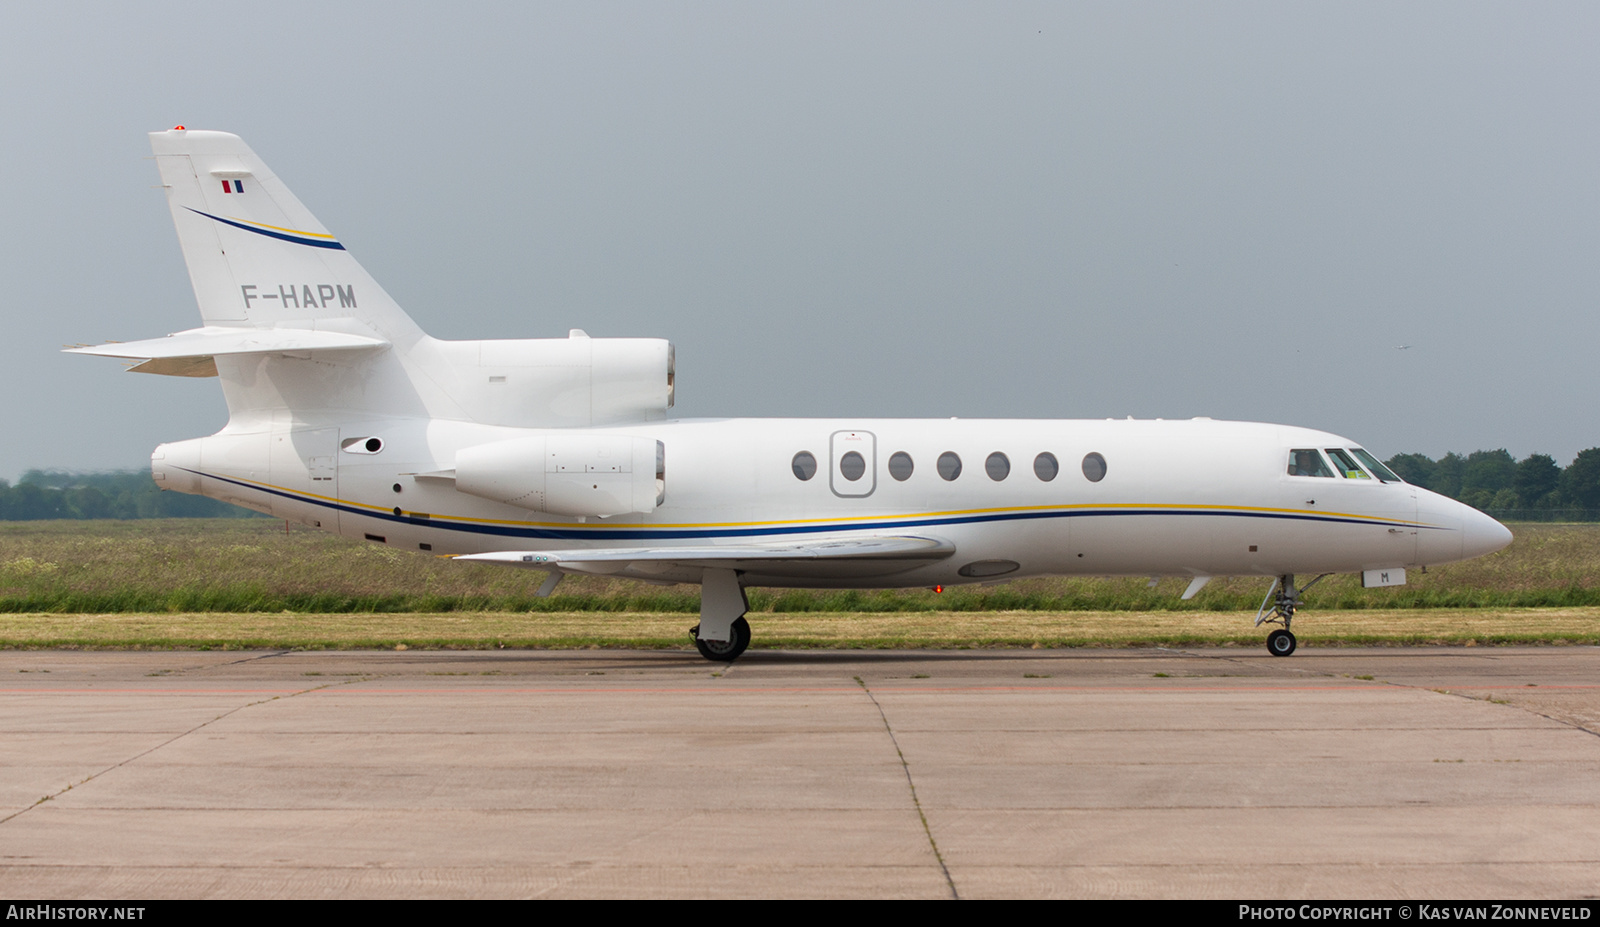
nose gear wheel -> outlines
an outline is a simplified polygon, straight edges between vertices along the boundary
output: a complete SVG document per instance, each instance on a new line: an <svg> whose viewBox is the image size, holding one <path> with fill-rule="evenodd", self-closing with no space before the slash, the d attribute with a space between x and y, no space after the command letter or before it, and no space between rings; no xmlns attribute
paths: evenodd
<svg viewBox="0 0 1600 927"><path fill-rule="evenodd" d="M1304 593L1332 573L1323 573L1302 587L1296 588L1294 574L1286 574L1275 579L1259 609L1255 622L1258 627L1264 624L1278 624L1282 627L1271 632L1267 639L1267 649L1273 656L1288 656L1295 652L1297 643L1290 627Z"/></svg>

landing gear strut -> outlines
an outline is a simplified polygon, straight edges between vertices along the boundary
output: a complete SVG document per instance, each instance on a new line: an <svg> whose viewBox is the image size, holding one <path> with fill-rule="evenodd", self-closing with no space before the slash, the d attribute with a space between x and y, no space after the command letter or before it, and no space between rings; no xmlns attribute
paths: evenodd
<svg viewBox="0 0 1600 927"><path fill-rule="evenodd" d="M751 629L744 616L749 607L739 574L732 569L705 569L702 574L701 607L701 622L689 631L699 653L708 660L730 663L739 657L749 646L751 639Z"/></svg>
<svg viewBox="0 0 1600 927"><path fill-rule="evenodd" d="M1281 628L1272 631L1267 638L1267 649L1273 656L1288 656L1295 652L1297 641L1290 628L1294 616L1301 603L1301 597L1310 588L1331 574L1323 573L1302 587L1296 588L1293 574L1286 574L1275 579L1259 609L1255 623L1258 627L1263 624L1280 624ZM1273 604L1268 609L1269 600Z"/></svg>

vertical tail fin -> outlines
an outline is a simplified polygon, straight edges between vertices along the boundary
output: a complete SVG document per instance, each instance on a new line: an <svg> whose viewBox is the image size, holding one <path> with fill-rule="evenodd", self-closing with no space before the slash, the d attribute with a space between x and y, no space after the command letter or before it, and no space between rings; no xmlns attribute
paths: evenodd
<svg viewBox="0 0 1600 927"><path fill-rule="evenodd" d="M320 428L374 416L436 419L525 428L555 428L662 419L672 404L673 365L671 345L660 339L591 339L579 332L566 339L443 341L427 337L238 136L221 132L178 129L151 133L151 140L204 326L164 338L73 348L72 352L142 360L133 371L180 376L218 376L229 409L232 434L259 434L288 422Z"/></svg>
<svg viewBox="0 0 1600 927"><path fill-rule="evenodd" d="M200 310L206 325L257 328L351 329L342 319L362 323L393 344L413 343L422 333L404 312L238 136L216 131L187 130L180 128L149 134Z"/></svg>

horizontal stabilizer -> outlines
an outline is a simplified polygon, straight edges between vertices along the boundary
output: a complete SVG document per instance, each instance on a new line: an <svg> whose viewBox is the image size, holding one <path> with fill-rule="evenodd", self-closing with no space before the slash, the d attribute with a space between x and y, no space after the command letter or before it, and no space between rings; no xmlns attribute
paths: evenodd
<svg viewBox="0 0 1600 927"><path fill-rule="evenodd" d="M170 358L152 358L128 367L127 371L163 375L201 378L219 376L214 356L186 356Z"/></svg>
<svg viewBox="0 0 1600 927"><path fill-rule="evenodd" d="M70 348L65 352L111 357L148 359L228 355L305 352L309 351L365 349L384 347L388 342L373 337L335 332L298 329L253 329L206 327L176 333L161 338Z"/></svg>
<svg viewBox="0 0 1600 927"><path fill-rule="evenodd" d="M635 575L643 579L681 570L696 573L705 569L731 569L768 575L805 575L813 571L804 568L825 561L829 563L854 562L870 570L876 564L891 573L897 565L907 570L921 563L947 558L955 552L955 546L949 541L931 537L889 536L808 541L799 543L736 546L548 551L504 551L457 556L452 559L505 564L537 569L612 575Z"/></svg>
<svg viewBox="0 0 1600 927"><path fill-rule="evenodd" d="M176 333L160 338L69 348L65 352L145 361L128 369L134 372L196 377L217 376L214 357L225 356L271 354L303 355L318 351L343 350L367 350L389 346L387 341L368 336L338 332L301 329L257 329L206 327Z"/></svg>

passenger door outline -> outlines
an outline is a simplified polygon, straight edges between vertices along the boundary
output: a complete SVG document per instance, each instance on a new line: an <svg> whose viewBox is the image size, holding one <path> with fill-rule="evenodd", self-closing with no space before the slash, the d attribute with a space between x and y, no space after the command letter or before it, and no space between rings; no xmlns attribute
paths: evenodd
<svg viewBox="0 0 1600 927"><path fill-rule="evenodd" d="M843 498L863 498L871 495L875 490L876 476L875 434L859 430L841 430L833 433L830 438L830 488L836 496ZM845 458L849 453L857 453L863 458L864 472L857 480L849 480L840 469Z"/></svg>

